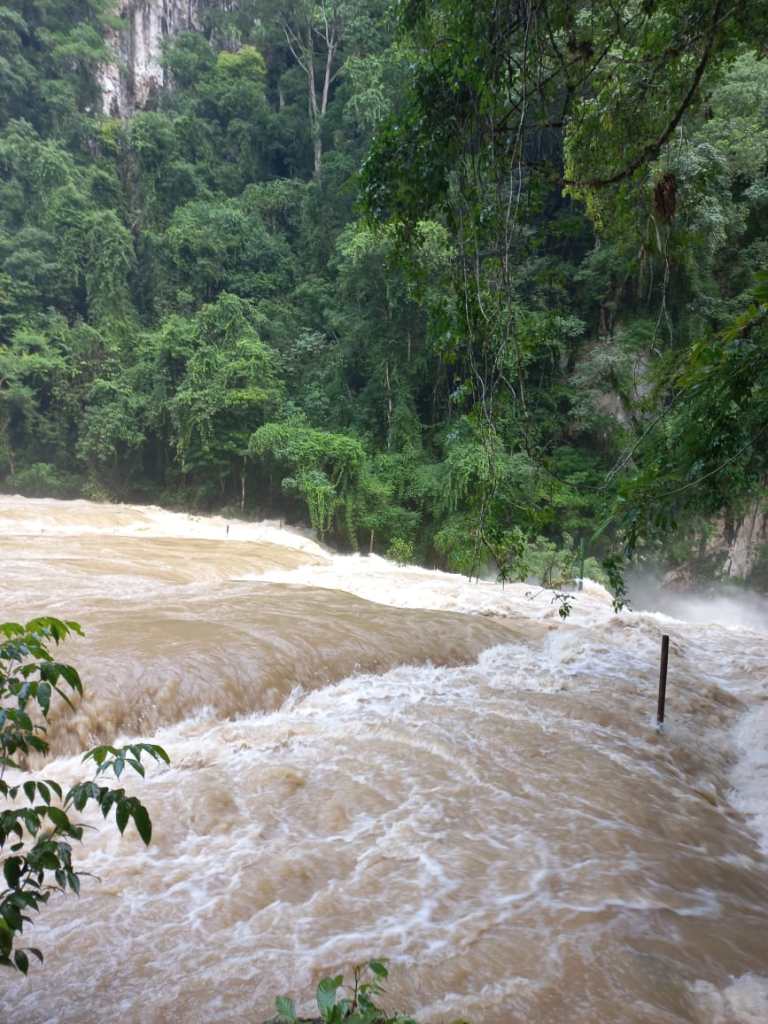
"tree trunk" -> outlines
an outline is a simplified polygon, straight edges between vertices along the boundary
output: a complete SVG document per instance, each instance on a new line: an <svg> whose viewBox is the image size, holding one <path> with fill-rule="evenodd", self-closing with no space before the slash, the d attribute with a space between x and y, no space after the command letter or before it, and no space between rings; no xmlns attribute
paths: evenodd
<svg viewBox="0 0 768 1024"><path fill-rule="evenodd" d="M322 139L320 129L320 124L315 126L313 133L313 172L315 178L319 178L321 172L322 162Z"/></svg>
<svg viewBox="0 0 768 1024"><path fill-rule="evenodd" d="M385 362L385 383L387 399L387 448L391 448L391 434L393 411L393 404L389 371L388 362Z"/></svg>
<svg viewBox="0 0 768 1024"><path fill-rule="evenodd" d="M312 12L306 12L306 19L300 25L292 24L287 17L281 19L284 34L289 48L296 61L307 76L308 115L313 148L313 172L316 179L320 176L323 155L322 127L330 97L330 88L339 70L334 71L333 65L340 45L341 24L332 13L329 19L324 2L320 2L321 25L312 23ZM322 60L321 53L317 53L315 48L318 41L325 47L325 55L321 86L318 90L315 62ZM278 91L278 100L281 110L283 102L282 91Z"/></svg>
<svg viewBox="0 0 768 1024"><path fill-rule="evenodd" d="M319 177L322 163L322 108L318 106L318 102L316 86L314 57L312 51L311 32L308 50L307 67L308 91L308 105L310 128L313 145L313 171L315 178Z"/></svg>

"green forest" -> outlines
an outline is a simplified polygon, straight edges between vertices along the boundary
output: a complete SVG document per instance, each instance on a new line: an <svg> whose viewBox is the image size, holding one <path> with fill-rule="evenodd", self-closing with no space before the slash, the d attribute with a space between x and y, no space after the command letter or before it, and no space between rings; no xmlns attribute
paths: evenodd
<svg viewBox="0 0 768 1024"><path fill-rule="evenodd" d="M489 2L485 0L246 0L199 3L194 30L166 33L160 56L163 79L131 113L104 110L101 77L125 24L106 0L17 0L0 7L0 488L23 495L142 502L306 523L339 549L369 551L473 575L492 566L502 579L565 576L586 555L590 574L620 586L621 565L638 556L672 565L698 559L706 573L706 540L718 518L735 517L765 492L768 461L768 16L763 5L679 0ZM752 582L768 582L768 559L758 558Z"/></svg>

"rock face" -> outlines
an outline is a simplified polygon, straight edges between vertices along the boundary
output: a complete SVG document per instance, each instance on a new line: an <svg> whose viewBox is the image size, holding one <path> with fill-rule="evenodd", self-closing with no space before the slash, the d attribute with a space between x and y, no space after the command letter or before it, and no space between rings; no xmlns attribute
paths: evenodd
<svg viewBox="0 0 768 1024"><path fill-rule="evenodd" d="M688 558L667 572L663 581L665 589L683 592L719 581L746 582L754 589L764 592L768 589L768 499L759 498L739 517L720 517L710 523L710 529L700 536L698 551L694 551L694 544Z"/></svg>
<svg viewBox="0 0 768 1024"><path fill-rule="evenodd" d="M104 113L112 116L129 117L138 109L146 107L152 97L164 84L164 73L160 58L163 40L180 32L199 28L198 15L202 0L122 0L118 12L125 23L125 28L111 33L110 43L115 53L115 62L103 68L100 77Z"/></svg>
<svg viewBox="0 0 768 1024"><path fill-rule="evenodd" d="M764 501L757 500L742 517L736 520L723 520L718 522L716 532L708 544L708 550L721 561L721 575L732 579L745 579L749 578L761 556L764 545L768 544L768 509Z"/></svg>

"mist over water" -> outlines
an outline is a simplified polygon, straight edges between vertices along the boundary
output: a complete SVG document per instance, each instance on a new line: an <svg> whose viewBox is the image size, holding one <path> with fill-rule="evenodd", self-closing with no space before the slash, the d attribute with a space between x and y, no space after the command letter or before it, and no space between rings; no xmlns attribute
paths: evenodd
<svg viewBox="0 0 768 1024"><path fill-rule="evenodd" d="M650 572L635 572L628 575L627 584L631 607L638 611L654 611L663 613L687 622L703 624L714 623L768 633L768 597L742 587L721 583L707 588L681 593L664 585L659 577Z"/></svg>
<svg viewBox="0 0 768 1024"><path fill-rule="evenodd" d="M173 759L136 786L152 813L156 836L150 848L103 825L86 840L79 863L102 880L86 879L80 901L54 899L28 937L48 955L28 980L9 979L0 998L0 1017L21 1014L29 1024L94 1024L117 1015L151 1024L263 1021L281 992L308 998L319 976L374 956L391 957L388 1003L434 1024L462 1017L480 1024L756 1024L768 1021L768 639L755 619L726 620L718 604L657 608L614 615L607 592L589 582L565 625L548 595L525 585L504 587L369 558L333 556L302 535L267 525L230 524L147 509L0 497L0 539L5 617L25 618L46 611L80 619L88 635L66 652L80 666L89 692L82 708L54 719L51 736L57 759L45 774L75 780L81 771L76 750L123 733L162 742ZM653 728L660 633L671 634L667 728Z"/></svg>

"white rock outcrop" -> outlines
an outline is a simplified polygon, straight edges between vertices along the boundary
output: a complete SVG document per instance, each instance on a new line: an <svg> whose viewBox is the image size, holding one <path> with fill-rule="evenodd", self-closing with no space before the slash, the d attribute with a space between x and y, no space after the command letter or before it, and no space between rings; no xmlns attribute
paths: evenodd
<svg viewBox="0 0 768 1024"><path fill-rule="evenodd" d="M754 569L764 547L768 542L768 510L764 500L756 500L751 508L741 517L732 521L723 520L717 523L718 529L709 545L710 549L722 557L722 575L729 578L740 579L747 579Z"/></svg>
<svg viewBox="0 0 768 1024"><path fill-rule="evenodd" d="M161 60L162 43L168 37L183 31L199 29L200 0L122 0L118 12L125 24L124 28L111 32L109 41L115 54L115 61L103 67L100 76L104 113L113 116L126 117L147 106L153 96L164 84L164 72Z"/></svg>

